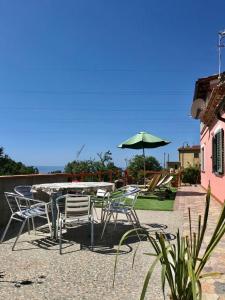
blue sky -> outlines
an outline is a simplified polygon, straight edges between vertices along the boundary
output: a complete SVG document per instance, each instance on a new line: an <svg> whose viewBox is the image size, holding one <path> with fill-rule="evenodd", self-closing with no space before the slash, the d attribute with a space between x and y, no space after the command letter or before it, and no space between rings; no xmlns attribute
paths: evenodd
<svg viewBox="0 0 225 300"><path fill-rule="evenodd" d="M22 0L18 1L0 0L0 109L1 113L0 144L11 157L30 165L62 165L76 158L77 151L85 144L79 159L86 159L96 157L96 153L111 150L115 163L121 166L125 165L125 160L140 152L115 148L119 143L140 131L147 131L172 141L169 146L145 151L150 155L154 155L162 162L164 152L169 153L171 161L178 159L177 148L184 143L199 144L199 123L188 116L192 100L195 80L216 73L218 69L217 32L225 28L224 12L225 8L225 1L181 1L117 0L113 1L97 0L73 0L69 1L47 0Z"/></svg>

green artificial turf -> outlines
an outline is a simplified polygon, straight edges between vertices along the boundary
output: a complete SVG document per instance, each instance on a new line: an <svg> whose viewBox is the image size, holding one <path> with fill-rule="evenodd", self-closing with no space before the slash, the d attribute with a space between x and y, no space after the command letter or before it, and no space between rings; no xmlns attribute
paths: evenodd
<svg viewBox="0 0 225 300"><path fill-rule="evenodd" d="M173 188L170 194L164 198L160 194L160 192L158 195L152 194L144 196L139 196L135 204L135 209L140 210L146 210L165 211L171 211L173 210L175 195L176 197L176 189ZM129 199L127 202L129 203Z"/></svg>
<svg viewBox="0 0 225 300"><path fill-rule="evenodd" d="M164 211L171 211L173 210L175 195L176 197L176 189L172 188L170 193L168 194L163 194L163 192L159 192L156 196L156 194L151 194L143 196L139 196L135 204L135 209L140 210L145 210ZM127 198L126 203L130 205L131 200ZM96 207L101 207L101 204L96 203ZM116 196L119 196L120 192L116 192Z"/></svg>
<svg viewBox="0 0 225 300"><path fill-rule="evenodd" d="M174 200L170 199L165 199L161 200L157 197L153 196L149 197L143 197L139 196L137 200L135 205L135 209L140 210L146 210L165 211L171 211L173 210Z"/></svg>

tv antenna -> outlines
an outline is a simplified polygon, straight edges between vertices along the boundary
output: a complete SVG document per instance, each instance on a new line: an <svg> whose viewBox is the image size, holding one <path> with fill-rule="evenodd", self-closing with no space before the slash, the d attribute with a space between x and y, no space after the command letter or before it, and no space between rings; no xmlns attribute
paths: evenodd
<svg viewBox="0 0 225 300"><path fill-rule="evenodd" d="M85 145L84 143L78 151L77 150L76 159L78 160L79 157L85 146Z"/></svg>
<svg viewBox="0 0 225 300"><path fill-rule="evenodd" d="M225 47L225 46L222 42L222 41L225 36L225 29L224 31L220 31L218 34L218 47L219 53L218 51L219 55L219 72L218 79L221 79L221 64L222 60L221 49Z"/></svg>

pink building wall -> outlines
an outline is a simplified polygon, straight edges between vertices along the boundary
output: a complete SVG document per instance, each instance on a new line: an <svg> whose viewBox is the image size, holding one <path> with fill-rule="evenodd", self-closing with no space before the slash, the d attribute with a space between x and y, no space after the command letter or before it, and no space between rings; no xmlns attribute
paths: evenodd
<svg viewBox="0 0 225 300"><path fill-rule="evenodd" d="M220 202L224 202L225 200L225 174L221 175L216 175L216 174L212 172L212 139L214 134L217 130L223 128L225 133L225 123L221 121L217 121L215 125L211 128L207 128L201 135L200 142L202 148L204 145L204 171L201 172L201 184L206 190L209 184L210 184L212 193Z"/></svg>

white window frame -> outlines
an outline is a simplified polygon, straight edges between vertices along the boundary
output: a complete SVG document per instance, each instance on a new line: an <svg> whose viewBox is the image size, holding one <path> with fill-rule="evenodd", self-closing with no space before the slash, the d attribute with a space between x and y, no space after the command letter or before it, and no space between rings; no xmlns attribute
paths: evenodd
<svg viewBox="0 0 225 300"><path fill-rule="evenodd" d="M201 171L204 172L205 170L205 146L203 146L205 145L201 146L201 158L200 156L201 160Z"/></svg>

